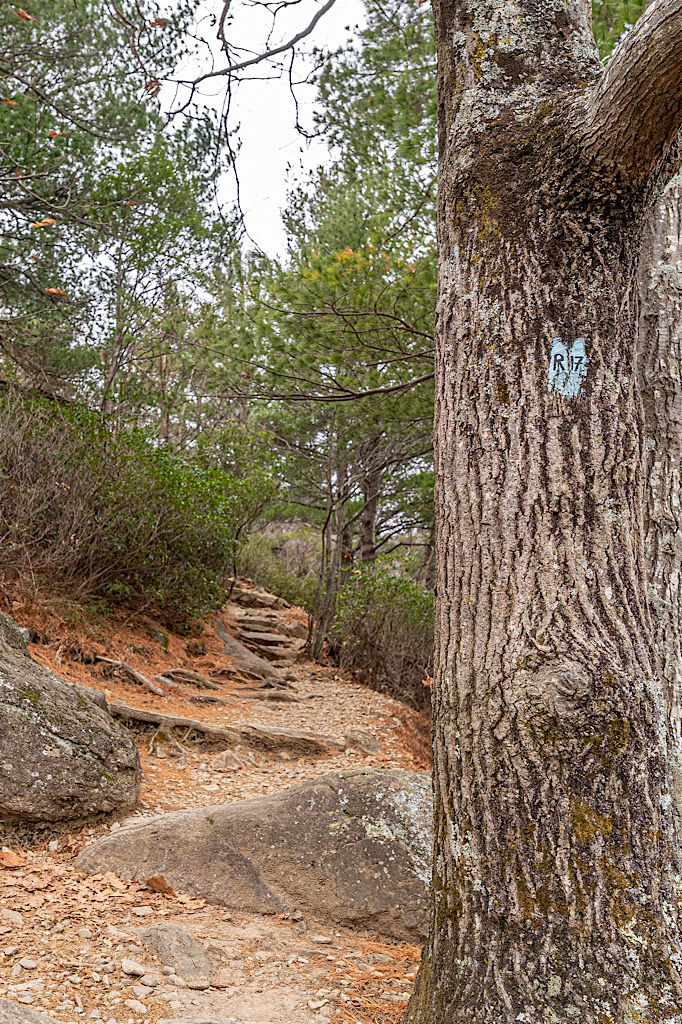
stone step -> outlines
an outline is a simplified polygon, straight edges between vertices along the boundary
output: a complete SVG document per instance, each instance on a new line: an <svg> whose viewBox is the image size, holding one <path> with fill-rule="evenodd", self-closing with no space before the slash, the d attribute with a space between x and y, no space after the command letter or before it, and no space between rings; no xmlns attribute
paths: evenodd
<svg viewBox="0 0 682 1024"><path fill-rule="evenodd" d="M287 637L279 633L269 633L254 631L250 631L238 629L239 638L249 643L258 645L283 644L291 645L292 641Z"/></svg>

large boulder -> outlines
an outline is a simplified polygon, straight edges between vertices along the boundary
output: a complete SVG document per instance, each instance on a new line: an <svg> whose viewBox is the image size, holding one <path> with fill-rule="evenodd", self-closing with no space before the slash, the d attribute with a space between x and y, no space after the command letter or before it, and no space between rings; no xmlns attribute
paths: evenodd
<svg viewBox="0 0 682 1024"><path fill-rule="evenodd" d="M73 687L33 660L27 650L27 631L0 612L0 820L60 821L82 819L109 812L127 812L135 806L139 794L141 773L138 751L129 732L108 715L95 691L90 698L86 689Z"/></svg>
<svg viewBox="0 0 682 1024"><path fill-rule="evenodd" d="M146 879L159 874L174 888L195 894L239 912L290 912L298 908L324 922L364 928L397 939L418 941L425 935L431 854L431 784L429 772L358 770L344 774L329 774L269 796L231 804L165 814L127 825L94 843L82 852L76 863L92 874L110 870L124 878Z"/></svg>
<svg viewBox="0 0 682 1024"><path fill-rule="evenodd" d="M0 1024L53 1024L51 1018L45 1015L37 1013L25 1006L3 998L0 1001Z"/></svg>

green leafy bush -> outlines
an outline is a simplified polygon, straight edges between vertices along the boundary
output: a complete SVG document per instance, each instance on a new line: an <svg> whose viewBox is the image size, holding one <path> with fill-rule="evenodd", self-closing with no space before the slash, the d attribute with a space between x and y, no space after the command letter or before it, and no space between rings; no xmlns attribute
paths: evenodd
<svg viewBox="0 0 682 1024"><path fill-rule="evenodd" d="M420 710L428 710L430 703L430 692L423 682L431 673L433 652L434 616L434 594L405 573L404 569L379 561L373 565L350 571L338 595L337 610L333 631L340 667L358 674L366 685L387 693Z"/></svg>
<svg viewBox="0 0 682 1024"><path fill-rule="evenodd" d="M320 555L320 539L314 532L303 527L290 529L271 526L251 535L240 549L238 557L239 572L277 594L293 604L312 612L318 583L318 575Z"/></svg>
<svg viewBox="0 0 682 1024"><path fill-rule="evenodd" d="M152 445L141 431L111 436L89 410L45 399L29 398L11 389L0 396L0 572L7 578L21 578L85 601L99 596L111 601L122 601L132 608L154 607L170 622L196 618L221 605L234 559L237 537L247 521L259 514L274 488L264 473L256 484L247 472L239 478L225 470Z"/></svg>

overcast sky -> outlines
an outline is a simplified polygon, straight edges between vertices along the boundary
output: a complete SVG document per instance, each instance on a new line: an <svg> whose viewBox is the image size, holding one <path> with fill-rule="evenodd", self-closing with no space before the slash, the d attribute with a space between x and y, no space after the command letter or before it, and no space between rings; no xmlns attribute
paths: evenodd
<svg viewBox="0 0 682 1024"><path fill-rule="evenodd" d="M291 96L288 80L284 78L244 81L238 87L232 106L232 123L240 125L241 150L238 159L241 205L244 212L248 232L255 244L270 254L283 253L286 243L280 215L289 185L306 170L327 160L326 146L318 139L309 143L296 131L294 102ZM335 49L344 43L353 29L363 20L362 0L336 0L335 5L323 17L311 35L301 45L310 50L313 46ZM255 6L237 8L236 24L229 34L231 39L253 50L260 46L269 25ZM320 4L314 0L301 0L279 18L270 46L289 38L308 24ZM311 127L315 93L314 87L302 85L296 89L301 123ZM203 102L219 107L223 101L224 79L216 78L201 86ZM217 67L224 66L225 58L218 53L215 32L206 18L200 29L212 47ZM197 59L183 69L183 75L209 70L210 53L200 50ZM222 185L219 198L226 203L234 201L236 194L234 179L229 176ZM263 65L255 70L254 75L275 74L272 66ZM299 59L299 78L304 66ZM211 3L211 11L217 10L217 4Z"/></svg>

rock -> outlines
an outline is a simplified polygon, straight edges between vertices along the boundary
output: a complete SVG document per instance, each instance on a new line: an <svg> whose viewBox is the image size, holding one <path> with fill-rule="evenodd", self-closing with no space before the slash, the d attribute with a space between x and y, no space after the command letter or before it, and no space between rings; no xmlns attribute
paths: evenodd
<svg viewBox="0 0 682 1024"><path fill-rule="evenodd" d="M216 770L221 771L233 771L243 769L243 761L238 751L226 750L214 756L211 762L211 767Z"/></svg>
<svg viewBox="0 0 682 1024"><path fill-rule="evenodd" d="M140 978L140 984L149 988L155 988L161 984L161 978L157 976L153 975L148 975L146 974Z"/></svg>
<svg viewBox="0 0 682 1024"><path fill-rule="evenodd" d="M36 961L28 957L24 957L18 961L18 962L21 967L26 970L35 970L38 965Z"/></svg>
<svg viewBox="0 0 682 1024"><path fill-rule="evenodd" d="M121 969L124 974L131 976L136 976L141 977L145 975L146 969L143 965L138 962L131 959L126 958L122 960Z"/></svg>
<svg viewBox="0 0 682 1024"><path fill-rule="evenodd" d="M182 928L171 924L163 924L137 930L137 934L149 952L165 966L173 968L176 974L188 982L193 979L211 977L212 967L210 959L196 939Z"/></svg>
<svg viewBox="0 0 682 1024"><path fill-rule="evenodd" d="M366 755L376 755L382 752L382 744L370 733L364 730L357 728L349 728L344 735L348 746L356 748Z"/></svg>
<svg viewBox="0 0 682 1024"><path fill-rule="evenodd" d="M223 653L232 660L237 670L248 676L259 680L268 679L273 679L283 682L282 674L266 660L253 653L230 634L221 620L216 616L215 632L223 643Z"/></svg>
<svg viewBox="0 0 682 1024"><path fill-rule="evenodd" d="M23 1006L18 1005L6 999L0 999L0 1024L53 1024L50 1018L42 1014L39 1014Z"/></svg>
<svg viewBox="0 0 682 1024"><path fill-rule="evenodd" d="M421 941L426 932L431 853L431 784L429 772L358 770L343 774L331 774L266 797L230 804L160 815L99 839L80 854L76 865L92 873L111 871L123 878L146 878L159 873L177 890L191 892L240 912L289 912L299 909L321 921L361 928L404 941ZM174 962L153 943L175 925L164 925L138 932L149 949L165 964Z"/></svg>
<svg viewBox="0 0 682 1024"><path fill-rule="evenodd" d="M153 908L150 906L141 906L133 908L133 913L137 916L141 917L153 915Z"/></svg>
<svg viewBox="0 0 682 1024"><path fill-rule="evenodd" d="M23 926L23 915L19 912L4 908L1 912L0 916L5 920L11 923L19 926Z"/></svg>
<svg viewBox="0 0 682 1024"><path fill-rule="evenodd" d="M296 639L302 639L307 640L308 636L308 629L302 624L297 621L294 621L290 623L281 623L280 626L289 637Z"/></svg>
<svg viewBox="0 0 682 1024"><path fill-rule="evenodd" d="M207 990L210 986L209 980L206 978L195 978L187 981L187 987L192 990L196 990L200 991Z"/></svg>
<svg viewBox="0 0 682 1024"><path fill-rule="evenodd" d="M281 607L284 603L277 596L263 590L255 588L246 588L235 585L232 589L230 595L231 600L245 607L254 608L272 608Z"/></svg>
<svg viewBox="0 0 682 1024"><path fill-rule="evenodd" d="M80 938L87 939L92 938L92 932L90 928L85 927L78 930L77 934Z"/></svg>
<svg viewBox="0 0 682 1024"><path fill-rule="evenodd" d="M26 632L7 616L0 612L0 793L0 819L43 821L83 819L100 813L129 810L135 806L139 794L141 774L139 756L131 735L105 711L87 689L72 686L32 659L26 648Z"/></svg>
<svg viewBox="0 0 682 1024"><path fill-rule="evenodd" d="M140 1015L146 1015L147 1011L147 1008L145 1004L136 999L126 999L122 1004Z"/></svg>
<svg viewBox="0 0 682 1024"><path fill-rule="evenodd" d="M263 645L282 644L284 639L282 634L278 633L273 633L258 631L243 631L241 634L242 639L252 642L256 645Z"/></svg>

